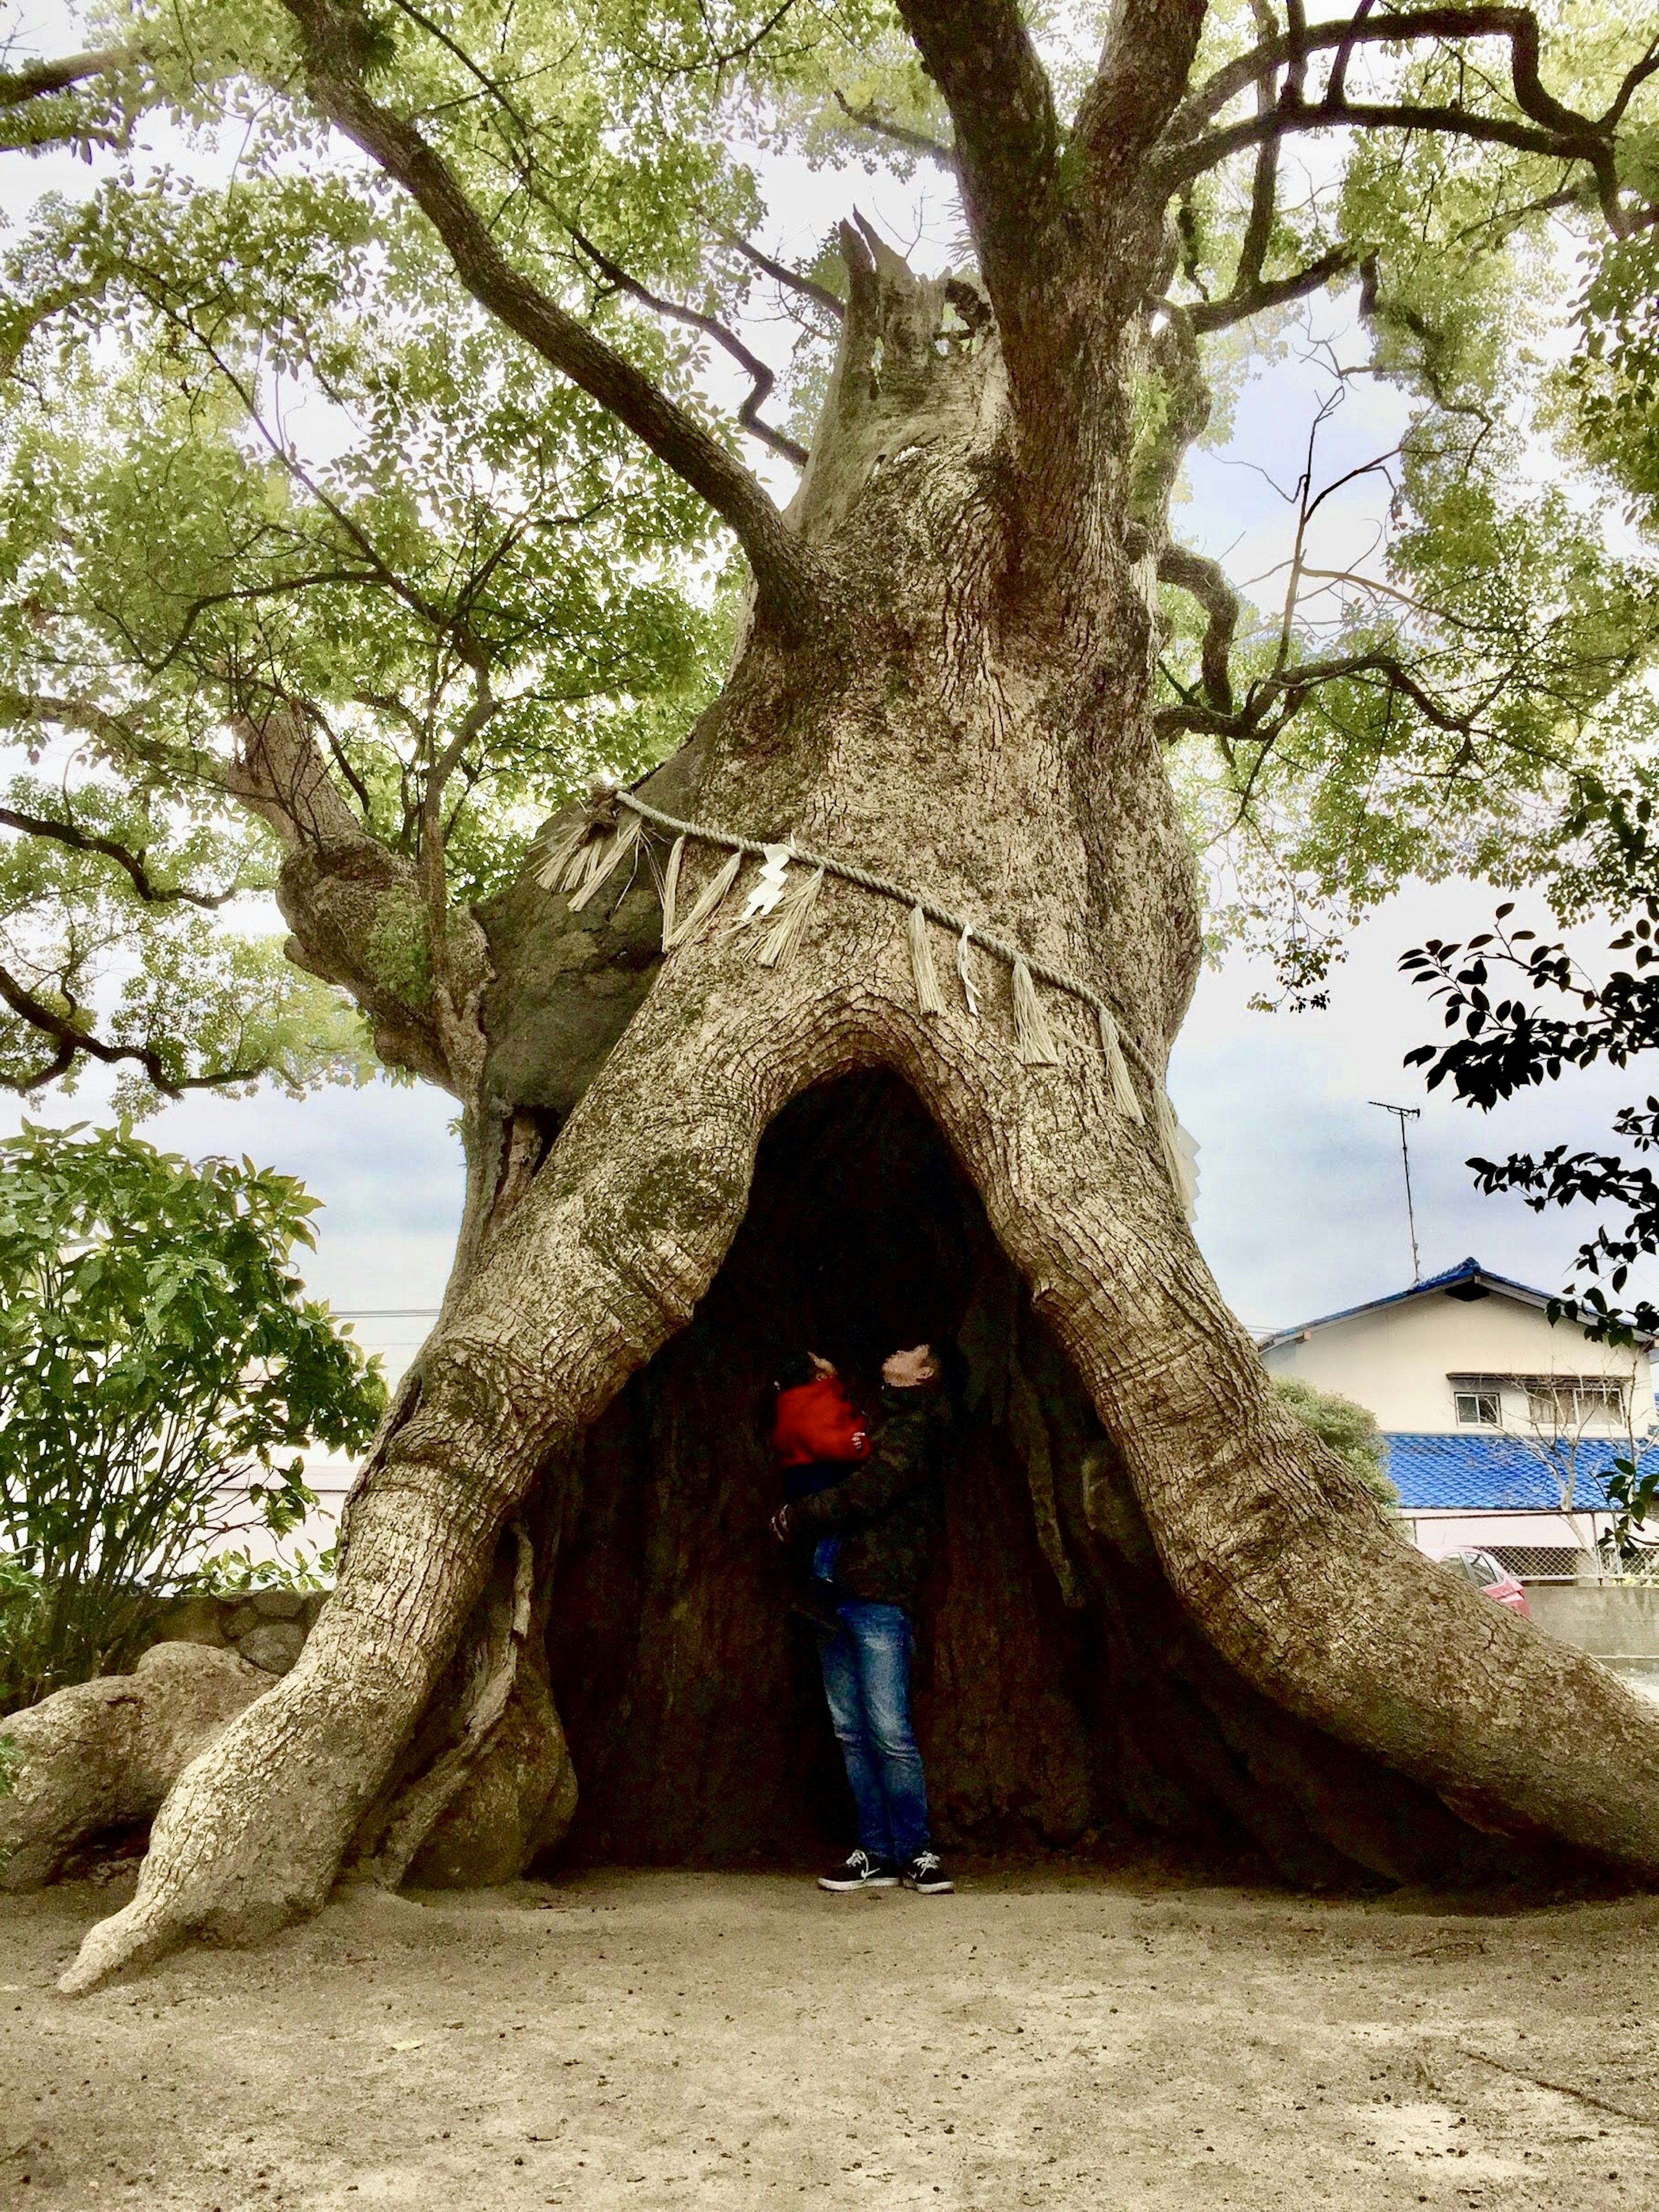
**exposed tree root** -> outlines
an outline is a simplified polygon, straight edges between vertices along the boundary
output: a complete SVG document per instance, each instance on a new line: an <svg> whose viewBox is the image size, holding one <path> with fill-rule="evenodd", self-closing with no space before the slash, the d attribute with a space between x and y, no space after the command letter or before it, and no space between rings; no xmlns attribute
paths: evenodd
<svg viewBox="0 0 1659 2212"><path fill-rule="evenodd" d="M21 1759L11 1794L0 1797L0 1887L15 1891L37 1887L52 1880L74 1847L106 1827L150 1820L186 1765L243 1710L274 1685L272 1676L228 1651L192 1644L167 1642L144 1653L132 1673L68 1687L0 1723L0 1735L10 1740Z"/></svg>

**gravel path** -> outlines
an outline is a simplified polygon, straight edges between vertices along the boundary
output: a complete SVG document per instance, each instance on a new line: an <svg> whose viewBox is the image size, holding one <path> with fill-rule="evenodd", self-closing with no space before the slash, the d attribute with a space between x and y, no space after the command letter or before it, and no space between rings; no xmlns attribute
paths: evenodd
<svg viewBox="0 0 1659 2212"><path fill-rule="evenodd" d="M985 1874L953 1899L829 1898L781 1875L611 1873L459 1899L357 1896L259 1953L187 1955L131 1985L71 2002L51 1986L84 1928L129 1889L77 1883L0 1906L0 2206L143 2206L143 2211L520 2212L520 2208L820 2206L1115 2212L1498 2206L1576 2212L1659 2203L1659 2070L1654 2041L1659 1898L1492 1917L1406 1900L1367 1908L1113 1875Z"/></svg>

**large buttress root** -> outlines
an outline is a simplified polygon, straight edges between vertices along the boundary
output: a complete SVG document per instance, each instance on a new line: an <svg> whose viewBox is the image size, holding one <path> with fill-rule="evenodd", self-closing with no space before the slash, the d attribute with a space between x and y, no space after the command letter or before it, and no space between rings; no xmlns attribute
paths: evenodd
<svg viewBox="0 0 1659 2212"><path fill-rule="evenodd" d="M546 1167L421 1358L419 1399L352 1506L339 1585L293 1670L185 1771L160 1814L132 1903L90 1932L60 1986L72 1994L154 1959L191 1936L220 1943L257 1940L323 1903L356 1832L424 1711L488 1576L501 1528L552 1449L586 1429L625 1380L690 1315L739 1222L756 1143L774 1104L748 1035L708 1006L699 1024L667 1017L637 1021L566 1128Z"/></svg>
<svg viewBox="0 0 1659 2212"><path fill-rule="evenodd" d="M501 1541L494 1572L475 1607L455 1656L417 1731L353 1843L352 1869L387 1887L410 1878L426 1886L459 1887L486 1886L515 1878L535 1853L556 1844L569 1825L578 1795L574 1771L547 1674L545 1603L550 1577L544 1567L540 1602L537 1596L537 1547L523 1518L514 1518Z"/></svg>
<svg viewBox="0 0 1659 2212"><path fill-rule="evenodd" d="M1223 1302L1139 1130L1100 1109L1085 1085L1033 1071L992 1091L960 1062L929 1102L985 1199L993 1226L1088 1389L1127 1468L1166 1577L1188 1616L1243 1680L1281 1708L1415 1779L1482 1825L1519 1835L1542 1833L1645 1873L1659 1872L1659 1716L1604 1668L1449 1577L1387 1528L1357 1480L1275 1400L1253 1345Z"/></svg>
<svg viewBox="0 0 1659 2212"><path fill-rule="evenodd" d="M0 1889L27 1890L52 1881L73 1848L103 1828L150 1820L185 1768L236 1715L271 1688L272 1677L231 1652L185 1643L165 1642L151 1647L130 1674L106 1677L60 1690L32 1708L7 1717L3 1729L20 1761L11 1792L0 1798Z"/></svg>

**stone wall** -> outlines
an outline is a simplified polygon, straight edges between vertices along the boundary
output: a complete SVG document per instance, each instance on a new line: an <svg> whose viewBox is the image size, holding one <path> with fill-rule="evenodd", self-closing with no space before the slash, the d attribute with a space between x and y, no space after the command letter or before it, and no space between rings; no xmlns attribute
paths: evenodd
<svg viewBox="0 0 1659 2212"><path fill-rule="evenodd" d="M222 1598L196 1593L171 1606L158 1622L155 1642L185 1642L234 1650L241 1658L275 1675L284 1674L295 1662L329 1593L302 1593L273 1588Z"/></svg>
<svg viewBox="0 0 1659 2212"><path fill-rule="evenodd" d="M1640 1583L1535 1583L1528 1586L1527 1595L1531 1618L1552 1634L1601 1659L1659 1659L1659 1587Z"/></svg>

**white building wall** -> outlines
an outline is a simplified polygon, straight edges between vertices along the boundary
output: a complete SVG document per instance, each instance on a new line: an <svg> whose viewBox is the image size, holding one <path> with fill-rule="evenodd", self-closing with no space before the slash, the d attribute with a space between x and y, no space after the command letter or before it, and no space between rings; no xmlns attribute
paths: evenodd
<svg viewBox="0 0 1659 2212"><path fill-rule="evenodd" d="M1571 1322L1551 1325L1543 1310L1497 1293L1471 1302L1431 1292L1315 1328L1273 1346L1262 1354L1270 1372L1295 1375L1317 1388L1345 1395L1369 1409L1386 1432L1458 1432L1449 1376L1577 1376L1616 1378L1630 1386L1636 1431L1643 1435L1653 1419L1653 1383L1646 1352L1595 1344ZM1505 1391L1503 1426L1514 1434L1530 1433L1525 1393ZM1622 1421L1592 1420L1581 1427L1585 1437L1622 1435Z"/></svg>

